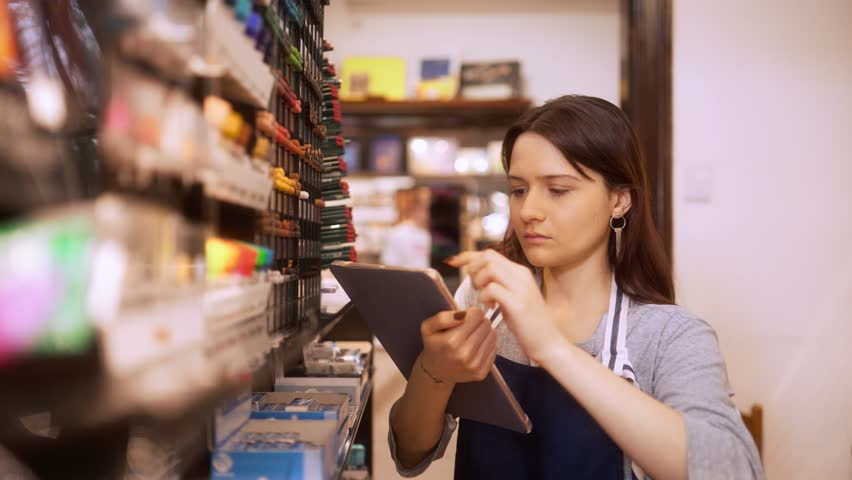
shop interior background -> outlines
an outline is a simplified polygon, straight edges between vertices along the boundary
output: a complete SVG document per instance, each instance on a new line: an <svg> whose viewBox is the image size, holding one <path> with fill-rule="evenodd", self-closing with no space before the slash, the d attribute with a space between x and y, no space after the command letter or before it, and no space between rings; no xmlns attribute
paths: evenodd
<svg viewBox="0 0 852 480"><path fill-rule="evenodd" d="M852 478L852 354L847 344L852 335L852 214L852 3L848 0L723 0L712 2L673 0L671 4L672 257L678 302L712 324L718 335L739 410L762 406L762 459L769 479ZM177 249L193 249L201 258L168 257L184 266L168 278L191 283L210 236L236 238L249 244L213 241L215 251L253 257L260 267L270 250L284 251L297 264L276 264L287 278L307 273L305 285L272 295L285 309L297 308L309 329L285 329L292 343L280 339L267 358L266 330L255 352L240 356L240 372L262 362L268 391L279 372L267 363L329 353L300 348L326 329L308 314L319 295L320 270L335 256L379 263L389 229L398 219L396 191L424 185L431 190L432 261L453 288L461 279L439 261L459 249L482 248L499 239L506 225L505 182L494 163L503 127L496 122L481 128L394 127L383 133L372 124L354 132L341 155L350 163L345 185L326 186L317 171L301 165L301 177L282 171L269 187L267 174L258 176L262 187L285 200L275 206L289 212L294 201L309 204L330 192L352 206L352 221L334 217L355 239L320 231L320 209L305 208L309 218L282 222L280 218L243 221L233 229L188 228L175 215L150 214L135 227L136 238L174 254L173 243L154 243L154 232L180 232ZM454 75L463 63L519 62L520 100L535 105L564 94L594 95L620 105L624 94L625 44L625 2L618 0L432 0L333 0L324 10L324 36L335 48L324 55L337 71L315 78L332 83L340 76L347 91L346 63L354 58L388 58L404 70L401 100L416 100L423 59L448 59ZM380 344L365 347L375 365L367 427L373 479L399 479L387 448L388 410L404 389L404 380ZM196 427L222 402L190 408L176 437L133 427L130 438L168 438L160 448L194 445L205 451L207 440ZM215 99L202 94L191 118L204 122L203 114L222 109L232 90L217 83L221 72L212 67L200 75L218 79L185 88L187 99L210 87ZM173 373L162 367L111 399L173 394L159 380ZM418 151L435 148L448 160L441 170L412 172ZM245 215L242 210L222 206L197 214L215 226ZM454 447L452 443L444 459L434 463L421 479L452 478ZM270 225L292 238L289 243L270 245L255 240L254 231ZM114 355L146 354L131 331L121 343L113 339ZM37 208L28 216L4 217L0 236L39 217ZM309 110L285 128L305 132L295 148L305 158L311 128L298 126ZM56 436L48 418L35 416L24 422L41 435ZM7 138L0 152L11 151L18 125L9 123L1 133ZM344 100L343 120L364 117L352 100ZM16 312L11 302L0 306L0 319L12 326ZM165 402L164 417L185 410L184 402ZM375 167L380 148L394 159L379 172ZM0 250L0 265L20 265L9 251ZM123 2L153 9L182 2ZM10 380L11 363L0 363L0 385ZM101 124L77 119L89 136ZM156 444L135 444L148 455L157 455ZM234 107L250 125L254 109ZM298 234L315 243L306 248L291 240ZM77 185L84 197L102 185ZM191 363L177 361L174 371L189 372ZM263 211L264 194L247 202ZM189 30L163 30L175 39ZM50 390L54 403L68 392ZM183 116L168 116L169 125L179 125ZM272 81L268 66L260 61L260 71ZM163 457L166 471L179 460ZM181 81L161 81L175 91ZM157 195L168 195L170 184L163 184ZM207 378L198 389L214 390ZM92 418L114 413L92 410ZM236 3L212 0L197 5ZM145 253L162 260L154 247ZM0 447L7 433L0 424ZM201 471L213 469L208 458ZM240 128L231 137L239 144Z"/></svg>

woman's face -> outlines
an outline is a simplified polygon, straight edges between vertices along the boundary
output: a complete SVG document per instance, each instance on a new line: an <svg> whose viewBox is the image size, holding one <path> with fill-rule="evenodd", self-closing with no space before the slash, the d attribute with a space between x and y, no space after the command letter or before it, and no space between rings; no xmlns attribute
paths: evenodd
<svg viewBox="0 0 852 480"><path fill-rule="evenodd" d="M542 136L531 132L525 132L519 136L514 145L508 175L510 190L510 222L528 260L533 266L541 268L560 268L577 266L601 249L605 250L609 236L609 219L614 212L626 213L626 209L620 202L619 195L610 192L601 176L594 171L585 170L591 180L584 178L566 159L558 149Z"/></svg>

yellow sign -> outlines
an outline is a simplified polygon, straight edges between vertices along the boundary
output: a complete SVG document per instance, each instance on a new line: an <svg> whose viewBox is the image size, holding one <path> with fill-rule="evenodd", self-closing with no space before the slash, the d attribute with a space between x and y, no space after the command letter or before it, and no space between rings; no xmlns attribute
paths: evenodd
<svg viewBox="0 0 852 480"><path fill-rule="evenodd" d="M406 96L406 64L404 59L395 57L349 57L344 60L341 79L341 88L340 95L342 99L351 100L362 100L368 97L383 97L387 100L403 100Z"/></svg>

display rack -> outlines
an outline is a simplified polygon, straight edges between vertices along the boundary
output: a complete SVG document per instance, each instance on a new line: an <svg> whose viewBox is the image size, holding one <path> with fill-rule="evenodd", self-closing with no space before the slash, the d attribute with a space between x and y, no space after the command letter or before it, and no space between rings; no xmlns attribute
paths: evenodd
<svg viewBox="0 0 852 480"><path fill-rule="evenodd" d="M351 449L355 442L364 419L367 406L370 405L369 400L372 394L374 382L374 375L371 371L370 377L365 384L362 397L357 411L354 418L353 425L344 443L343 450L337 462L338 466L330 478L334 479L339 479L345 469Z"/></svg>
<svg viewBox="0 0 852 480"><path fill-rule="evenodd" d="M20 308L21 320L10 317L8 308L0 312L0 326L24 330L26 315L39 315L39 338L0 348L0 445L41 478L65 478L97 472L105 477L149 478L152 470L159 476L210 477L210 428L215 410L249 388L271 391L273 374L301 361L303 346L328 334L352 308L348 306L333 315L320 315L321 236L324 163L328 121L339 117L325 97L324 86L335 77L323 59L324 2L314 0L157 2L128 9L117 0L98 5L76 21L113 26L98 35L99 48L87 45L103 67L92 71L91 84L105 84L103 110L90 113L99 126L88 134L102 162L86 183L105 187L85 200L58 189L70 179L58 153L67 140L65 130L49 131L28 118L25 91L0 69L0 99L22 114L23 132L2 131L5 136L32 139L31 150L3 147L0 157L3 184L15 185L14 196L0 195L0 265L20 265L15 258L43 258L45 270L74 288L66 292L43 289L13 267L5 271L22 299L40 295L45 310ZM18 416L47 411L61 434L56 443L18 426ZM370 379L334 477L339 477L373 387ZM31 27L49 32L51 25L35 16ZM79 26L74 32L91 41L88 30ZM64 33L43 38L64 43Z"/></svg>

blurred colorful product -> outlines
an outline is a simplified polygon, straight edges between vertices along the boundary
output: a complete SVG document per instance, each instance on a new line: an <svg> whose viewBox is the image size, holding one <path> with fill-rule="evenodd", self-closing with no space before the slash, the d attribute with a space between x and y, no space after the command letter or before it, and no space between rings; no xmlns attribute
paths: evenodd
<svg viewBox="0 0 852 480"><path fill-rule="evenodd" d="M271 266L273 258L273 251L261 246L245 243L225 240L217 238L211 238L206 241L206 258L208 279L214 280L235 275L241 277L251 277L254 272L266 270Z"/></svg>
<svg viewBox="0 0 852 480"><path fill-rule="evenodd" d="M11 78L17 66L18 62L17 42L15 38L14 26L9 8L6 0L0 0L0 78L4 79Z"/></svg>
<svg viewBox="0 0 852 480"><path fill-rule="evenodd" d="M89 222L81 218L67 218L62 220L38 221L30 224L0 226L0 271L5 272L0 278L0 364L21 356L59 356L80 353L90 346L93 339L93 328L86 311L86 300L91 274L91 259L94 243L94 229Z"/></svg>

